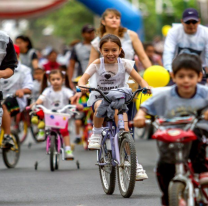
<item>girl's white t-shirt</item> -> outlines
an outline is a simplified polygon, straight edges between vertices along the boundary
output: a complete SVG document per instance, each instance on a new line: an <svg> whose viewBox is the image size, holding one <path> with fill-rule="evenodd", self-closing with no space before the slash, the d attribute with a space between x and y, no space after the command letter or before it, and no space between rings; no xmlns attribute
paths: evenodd
<svg viewBox="0 0 208 206"><path fill-rule="evenodd" d="M134 66L135 62L135 61L130 60L121 58L120 57L121 63L125 69L126 73L130 74ZM104 66L107 73L113 75L111 76L115 76L116 75L118 71L118 67L119 63L110 64L106 64L105 62ZM102 64L99 64L91 63L88 67L85 72L86 73L90 75L90 77L94 74L98 72L99 72L100 66Z"/></svg>
<svg viewBox="0 0 208 206"><path fill-rule="evenodd" d="M85 73L89 75L90 77L89 82L89 86L92 88L97 88L104 92L104 93L108 93L111 89L114 89L122 87L128 87L127 81L132 70L134 65L134 61L120 58L117 59L117 63L112 64L108 64L104 63L104 58L100 58L99 64L96 62L98 62L96 59L95 63L90 64ZM90 94L88 102L88 106L92 106L92 104L96 101L101 98L98 92L93 91Z"/></svg>
<svg viewBox="0 0 208 206"><path fill-rule="evenodd" d="M54 91L52 87L50 86L51 87L47 87L39 97L43 102L43 105L48 109L52 110L52 109L56 110L61 109L68 104L69 104L69 100L73 95L73 91L69 89L64 86L62 88L60 91Z"/></svg>

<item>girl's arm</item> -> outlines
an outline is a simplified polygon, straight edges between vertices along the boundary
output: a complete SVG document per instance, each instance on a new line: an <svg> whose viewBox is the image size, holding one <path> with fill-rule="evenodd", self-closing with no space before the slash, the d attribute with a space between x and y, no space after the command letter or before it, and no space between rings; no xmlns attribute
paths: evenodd
<svg viewBox="0 0 208 206"><path fill-rule="evenodd" d="M87 84L90 77L90 75L86 73L85 72L78 82L78 86L86 86L86 84ZM86 93L90 91L88 89L80 88L82 92L82 93Z"/></svg>
<svg viewBox="0 0 208 206"><path fill-rule="evenodd" d="M142 87L149 88L149 86L145 80L137 73L135 69L132 69L131 73L130 74L131 77Z"/></svg>
<svg viewBox="0 0 208 206"><path fill-rule="evenodd" d="M134 31L129 31L130 39L131 37L133 47L136 54L137 54L145 69L151 66L152 66L152 65L148 57L145 52L142 44L139 38L138 37L137 33L133 32Z"/></svg>

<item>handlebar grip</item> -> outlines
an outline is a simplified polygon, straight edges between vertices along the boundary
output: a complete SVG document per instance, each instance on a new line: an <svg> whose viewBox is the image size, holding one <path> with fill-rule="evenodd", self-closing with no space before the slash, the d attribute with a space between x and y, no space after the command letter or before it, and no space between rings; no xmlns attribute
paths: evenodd
<svg viewBox="0 0 208 206"><path fill-rule="evenodd" d="M81 90L77 85L76 88L76 92L81 92ZM86 87L89 91L90 92L93 90L91 89Z"/></svg>
<svg viewBox="0 0 208 206"><path fill-rule="evenodd" d="M76 88L76 92L81 92L81 90L77 85Z"/></svg>
<svg viewBox="0 0 208 206"><path fill-rule="evenodd" d="M27 106L26 109L26 111L31 110L30 106Z"/></svg>
<svg viewBox="0 0 208 206"><path fill-rule="evenodd" d="M147 88L143 88L142 92L143 94L147 94L148 93L148 89Z"/></svg>

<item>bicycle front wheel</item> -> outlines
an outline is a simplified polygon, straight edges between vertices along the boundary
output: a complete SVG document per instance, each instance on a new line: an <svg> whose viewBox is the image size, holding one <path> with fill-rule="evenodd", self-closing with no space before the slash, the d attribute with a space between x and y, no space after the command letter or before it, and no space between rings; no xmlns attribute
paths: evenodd
<svg viewBox="0 0 208 206"><path fill-rule="evenodd" d="M56 141L56 137L55 135L51 135L50 140L50 170L53 171L57 168L58 170L57 163L58 165L57 161L58 157L57 156Z"/></svg>
<svg viewBox="0 0 208 206"><path fill-rule="evenodd" d="M17 134L13 132L12 133L13 140L14 142L14 146L9 148L3 148L2 150L3 160L5 164L8 168L14 168L16 165L19 159L20 153L20 142Z"/></svg>
<svg viewBox="0 0 208 206"><path fill-rule="evenodd" d="M105 165L101 166L99 166L99 169L100 177L103 189L106 194L110 195L114 193L116 180L116 167L114 166L112 166L112 156L110 151L107 151L106 145L104 143L104 146L102 148L102 153L100 163L106 163Z"/></svg>
<svg viewBox="0 0 208 206"><path fill-rule="evenodd" d="M120 167L119 165L117 170L118 176L118 180L119 188L121 195L125 198L129 198L132 194L135 186L136 176L136 153L134 141L130 133L124 133L122 138L122 141L120 145Z"/></svg>

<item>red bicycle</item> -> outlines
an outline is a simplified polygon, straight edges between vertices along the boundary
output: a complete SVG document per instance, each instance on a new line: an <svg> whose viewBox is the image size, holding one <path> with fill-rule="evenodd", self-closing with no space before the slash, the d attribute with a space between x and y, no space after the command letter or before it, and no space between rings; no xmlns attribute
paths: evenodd
<svg viewBox="0 0 208 206"><path fill-rule="evenodd" d="M153 134L152 138L157 140L158 147L160 148L162 142L168 143L169 151L174 151L175 157L175 170L176 170L174 178L170 182L168 190L169 200L169 206L194 206L196 205L201 206L208 205L208 196L207 185L200 185L198 177L193 170L191 161L185 158L185 154L189 154L191 146L192 141L196 140L197 138L193 131L199 121L203 117L196 117L196 115L192 115L194 116L176 117L169 119L157 119L151 124L158 130ZM208 143L205 137L202 142L207 145Z"/></svg>

